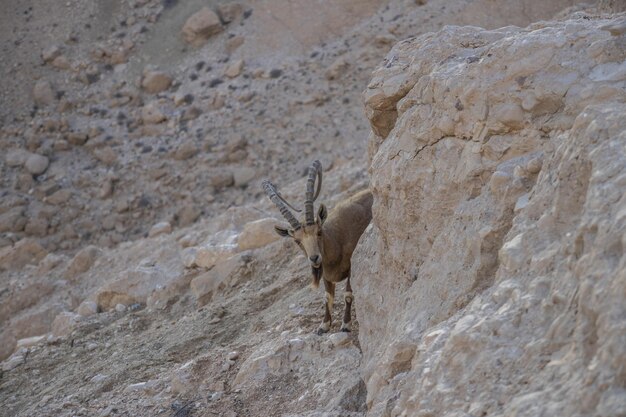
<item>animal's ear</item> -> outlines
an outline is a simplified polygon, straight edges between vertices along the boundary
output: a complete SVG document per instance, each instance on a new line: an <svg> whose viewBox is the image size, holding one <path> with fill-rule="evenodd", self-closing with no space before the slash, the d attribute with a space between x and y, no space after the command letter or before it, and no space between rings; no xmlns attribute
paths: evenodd
<svg viewBox="0 0 626 417"><path fill-rule="evenodd" d="M320 224L323 224L326 219L328 214L327 211L326 207L324 204L320 204L318 211L318 216Z"/></svg>
<svg viewBox="0 0 626 417"><path fill-rule="evenodd" d="M274 228L277 234L281 236L282 237L292 237L293 235L293 230L281 227L282 226L275 225Z"/></svg>

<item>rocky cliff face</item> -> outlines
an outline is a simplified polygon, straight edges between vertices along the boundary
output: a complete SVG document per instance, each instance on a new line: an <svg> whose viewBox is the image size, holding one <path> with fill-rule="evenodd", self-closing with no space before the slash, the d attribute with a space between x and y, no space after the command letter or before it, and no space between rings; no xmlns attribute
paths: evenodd
<svg viewBox="0 0 626 417"><path fill-rule="evenodd" d="M626 414L626 303L626 260L624 253L626 230L626 89L626 15L610 19L579 13L564 21L490 30L455 26L398 43L389 53L364 93L367 114L374 132L370 137L371 185L375 198L374 219L355 254L353 272L363 354L362 374L367 387L368 416L535 416L539 415L614 416Z"/></svg>

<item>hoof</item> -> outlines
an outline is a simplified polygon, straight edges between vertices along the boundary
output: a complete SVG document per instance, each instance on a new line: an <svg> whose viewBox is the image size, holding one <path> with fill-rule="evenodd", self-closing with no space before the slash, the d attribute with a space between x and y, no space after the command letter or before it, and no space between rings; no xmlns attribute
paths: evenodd
<svg viewBox="0 0 626 417"><path fill-rule="evenodd" d="M318 328L316 332L316 334L320 336L328 332L329 331L322 328Z"/></svg>

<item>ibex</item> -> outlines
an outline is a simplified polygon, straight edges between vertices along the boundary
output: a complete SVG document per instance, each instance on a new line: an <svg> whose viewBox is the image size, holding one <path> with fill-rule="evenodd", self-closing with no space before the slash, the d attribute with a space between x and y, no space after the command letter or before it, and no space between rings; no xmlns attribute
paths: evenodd
<svg viewBox="0 0 626 417"><path fill-rule="evenodd" d="M280 236L292 238L303 251L310 262L312 274L312 287L317 288L323 276L326 294L324 318L316 333L321 334L330 331L336 283L340 282L347 278L345 296L345 310L341 330L347 332L351 331L351 308L353 297L350 283L351 257L359 239L372 217L371 209L373 200L370 190L364 190L341 202L329 214L324 204L320 204L315 219L314 212L314 202L320 193L322 182L322 164L316 160L309 166L304 206L304 223L300 222L289 209L300 212L285 200L269 180L263 181L263 188L270 199L276 205L291 227L287 229L276 224L275 229ZM314 195L316 178L319 181Z"/></svg>

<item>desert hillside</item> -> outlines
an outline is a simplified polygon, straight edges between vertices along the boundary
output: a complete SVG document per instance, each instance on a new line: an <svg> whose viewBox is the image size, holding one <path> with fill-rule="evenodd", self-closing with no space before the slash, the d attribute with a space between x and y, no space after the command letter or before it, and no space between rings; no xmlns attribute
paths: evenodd
<svg viewBox="0 0 626 417"><path fill-rule="evenodd" d="M613 417L626 415L626 82L626 3L614 0L581 3L571 0L319 0L194 0L6 1L0 19L0 241L0 416L387 416L454 417L555 415ZM352 256L353 326L350 333L338 331L343 311L343 284L339 285L329 334L315 334L323 315L324 290L310 288L310 264L295 244L273 232L285 220L265 195L260 182L269 177L287 200L304 205L307 166L315 159L322 161L324 182L319 200L331 209L355 192L369 187L374 197L373 218Z"/></svg>

